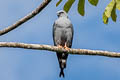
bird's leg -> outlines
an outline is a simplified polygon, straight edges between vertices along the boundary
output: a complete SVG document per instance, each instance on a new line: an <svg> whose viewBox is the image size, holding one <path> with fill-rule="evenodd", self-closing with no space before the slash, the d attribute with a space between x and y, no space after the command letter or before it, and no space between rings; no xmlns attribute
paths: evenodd
<svg viewBox="0 0 120 80"><path fill-rule="evenodd" d="M69 49L71 48L67 47L67 43L66 42L64 48L67 50L71 50Z"/></svg>
<svg viewBox="0 0 120 80"><path fill-rule="evenodd" d="M59 48L64 48L60 45L56 46Z"/></svg>

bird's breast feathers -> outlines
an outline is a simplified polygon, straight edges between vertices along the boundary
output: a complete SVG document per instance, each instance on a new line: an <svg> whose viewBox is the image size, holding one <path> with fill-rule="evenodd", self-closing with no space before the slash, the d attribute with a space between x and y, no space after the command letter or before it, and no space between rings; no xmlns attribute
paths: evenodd
<svg viewBox="0 0 120 80"><path fill-rule="evenodd" d="M62 17L60 18L58 18L55 22L55 23L58 27L62 27L65 28L66 26L66 28L70 26L71 24L71 22L68 18L64 17L66 18Z"/></svg>

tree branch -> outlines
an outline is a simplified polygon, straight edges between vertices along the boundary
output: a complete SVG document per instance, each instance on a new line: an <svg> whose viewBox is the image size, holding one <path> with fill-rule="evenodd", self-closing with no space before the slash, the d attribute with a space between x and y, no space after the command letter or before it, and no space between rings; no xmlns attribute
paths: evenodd
<svg viewBox="0 0 120 80"><path fill-rule="evenodd" d="M63 48L59 48L55 46L46 45L34 44L28 44L22 43L8 42L0 42L0 47L5 47L12 48L10 47L15 48L20 48L29 49L42 50L46 50L56 52L62 52L71 54L86 55L96 55L110 57L120 58L120 53L106 51L94 50L80 49L74 49L66 50Z"/></svg>
<svg viewBox="0 0 120 80"><path fill-rule="evenodd" d="M52 0L44 0L38 8L37 8L26 16L21 19L12 25L7 27L7 28L4 29L0 31L0 36L5 34L11 31L19 26L27 21L35 16L45 8L51 1Z"/></svg>

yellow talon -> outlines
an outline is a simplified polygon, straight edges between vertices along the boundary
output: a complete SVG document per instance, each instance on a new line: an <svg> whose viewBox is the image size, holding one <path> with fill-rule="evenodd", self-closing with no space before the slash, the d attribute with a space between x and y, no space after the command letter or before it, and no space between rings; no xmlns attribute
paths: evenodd
<svg viewBox="0 0 120 80"><path fill-rule="evenodd" d="M67 46L66 42L64 47L66 50L70 50L69 46L68 48Z"/></svg>

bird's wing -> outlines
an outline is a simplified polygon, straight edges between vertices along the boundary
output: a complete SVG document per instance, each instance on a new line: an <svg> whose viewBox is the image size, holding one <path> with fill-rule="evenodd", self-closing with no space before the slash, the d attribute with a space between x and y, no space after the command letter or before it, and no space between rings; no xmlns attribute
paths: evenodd
<svg viewBox="0 0 120 80"><path fill-rule="evenodd" d="M62 32L61 28L59 28L59 25L55 22L53 26L53 35L54 45L56 46L60 44L60 40Z"/></svg>
<svg viewBox="0 0 120 80"><path fill-rule="evenodd" d="M72 45L73 35L74 33L73 26L71 23L66 29L66 35L67 39L66 43L67 41L67 45L70 49Z"/></svg>
<svg viewBox="0 0 120 80"><path fill-rule="evenodd" d="M53 27L52 34L53 32L53 36L54 46L55 44L55 37L54 39L55 35L55 33L54 35L56 28L55 27L55 23L54 21Z"/></svg>

